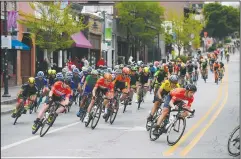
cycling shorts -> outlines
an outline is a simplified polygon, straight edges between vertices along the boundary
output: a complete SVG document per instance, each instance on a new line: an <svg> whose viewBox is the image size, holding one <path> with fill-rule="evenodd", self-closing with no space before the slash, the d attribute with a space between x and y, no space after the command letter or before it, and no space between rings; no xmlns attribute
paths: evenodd
<svg viewBox="0 0 241 159"><path fill-rule="evenodd" d="M92 92L93 88L87 85L86 85L83 95L87 95Z"/></svg>
<svg viewBox="0 0 241 159"><path fill-rule="evenodd" d="M60 102L64 99L61 97L57 96L53 94L52 97L53 102L54 101L59 101ZM47 96L45 102L47 104L49 104L50 100L49 102L49 96Z"/></svg>

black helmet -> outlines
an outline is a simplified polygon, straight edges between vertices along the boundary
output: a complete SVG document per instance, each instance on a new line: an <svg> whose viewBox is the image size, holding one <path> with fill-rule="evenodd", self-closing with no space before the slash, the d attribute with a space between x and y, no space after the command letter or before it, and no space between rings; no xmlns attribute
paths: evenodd
<svg viewBox="0 0 241 159"><path fill-rule="evenodd" d="M186 90L196 92L197 91L197 87L193 84L187 84L185 87Z"/></svg>

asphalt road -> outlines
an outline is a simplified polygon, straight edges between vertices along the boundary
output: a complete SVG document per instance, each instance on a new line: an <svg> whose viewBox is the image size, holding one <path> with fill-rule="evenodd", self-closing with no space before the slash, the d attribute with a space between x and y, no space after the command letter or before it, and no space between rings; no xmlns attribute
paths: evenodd
<svg viewBox="0 0 241 159"><path fill-rule="evenodd" d="M16 125L13 125L13 120L9 114L1 116L1 158L8 158L16 157L21 158L48 158L52 157L61 158L67 157L78 158L85 157L112 158L116 157L121 158L127 157L168 158L180 157L215 158L233 158L228 155L227 146L227 142L229 135L232 131L239 123L239 83L240 65L239 56L236 54L231 56L231 60L227 68L223 82L217 86L214 82L213 76L209 71L209 78L206 84L201 78L198 82L198 91L195 96L195 101L192 106L196 111L195 117L191 119L187 119L187 126L183 137L176 145L171 147L167 145L166 134L164 134L156 141L150 141L149 134L145 129L146 118L152 106L152 96L148 93L145 99L145 103L142 105L142 109L137 110L137 104L133 103L132 106L127 107L127 112L123 114L121 108L113 125L104 122L102 117L95 130L85 128L84 124L80 122L76 115L77 106L73 106L71 112L66 114L61 114L57 119L54 125L50 130L43 138L39 137L39 132L35 135L31 135L31 127L36 117L36 114L22 116Z"/></svg>

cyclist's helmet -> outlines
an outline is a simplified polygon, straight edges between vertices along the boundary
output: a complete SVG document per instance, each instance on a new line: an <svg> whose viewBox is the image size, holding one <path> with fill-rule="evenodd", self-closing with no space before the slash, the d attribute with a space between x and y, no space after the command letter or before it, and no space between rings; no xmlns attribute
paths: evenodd
<svg viewBox="0 0 241 159"><path fill-rule="evenodd" d="M67 72L65 77L68 78L72 79L73 77L73 73L70 71Z"/></svg>
<svg viewBox="0 0 241 159"><path fill-rule="evenodd" d="M91 74L96 75L98 75L98 71L93 69L91 72Z"/></svg>
<svg viewBox="0 0 241 159"><path fill-rule="evenodd" d="M170 82L173 83L177 84L178 82L178 76L173 74L173 75L170 76L169 79Z"/></svg>
<svg viewBox="0 0 241 159"><path fill-rule="evenodd" d="M111 81L112 79L112 75L109 73L105 73L103 77L104 77L105 80Z"/></svg>
<svg viewBox="0 0 241 159"><path fill-rule="evenodd" d="M44 72L43 71L39 71L37 74L38 79L39 78L43 78L44 76Z"/></svg>
<svg viewBox="0 0 241 159"><path fill-rule="evenodd" d="M158 66L159 64L158 60L157 62L156 60L154 63L155 66Z"/></svg>
<svg viewBox="0 0 241 159"><path fill-rule="evenodd" d="M31 84L35 84L35 78L34 77L30 77L28 80L28 83Z"/></svg>
<svg viewBox="0 0 241 159"><path fill-rule="evenodd" d="M56 70L52 70L51 73L52 75L56 75Z"/></svg>
<svg viewBox="0 0 241 159"><path fill-rule="evenodd" d="M149 73L149 68L148 67L144 67L143 72L145 73Z"/></svg>
<svg viewBox="0 0 241 159"><path fill-rule="evenodd" d="M52 74L52 70L50 68L48 71L49 76L50 75Z"/></svg>
<svg viewBox="0 0 241 159"><path fill-rule="evenodd" d="M193 84L187 84L185 87L186 90L196 92L197 91L197 87Z"/></svg>
<svg viewBox="0 0 241 159"><path fill-rule="evenodd" d="M130 73L130 69L128 67L124 67L122 70L122 73L125 74L129 74Z"/></svg>
<svg viewBox="0 0 241 159"><path fill-rule="evenodd" d="M88 67L87 70L88 73L91 73L92 69L92 67Z"/></svg>
<svg viewBox="0 0 241 159"><path fill-rule="evenodd" d="M144 63L142 61L138 61L137 64L139 66L140 66Z"/></svg>
<svg viewBox="0 0 241 159"><path fill-rule="evenodd" d="M152 67L153 67L153 63L150 63L149 66Z"/></svg>
<svg viewBox="0 0 241 159"><path fill-rule="evenodd" d="M73 73L79 73L79 69L78 68L74 68L73 71Z"/></svg>
<svg viewBox="0 0 241 159"><path fill-rule="evenodd" d="M138 70L137 67L133 66L134 67L131 67L132 72L133 71L137 71Z"/></svg>
<svg viewBox="0 0 241 159"><path fill-rule="evenodd" d="M65 66L62 70L62 72L64 75L67 71L68 73L68 70Z"/></svg>
<svg viewBox="0 0 241 159"><path fill-rule="evenodd" d="M117 74L121 74L122 72L122 70L120 69L118 69L114 72Z"/></svg>
<svg viewBox="0 0 241 159"><path fill-rule="evenodd" d="M72 70L77 67L75 65L71 65L71 70Z"/></svg>
<svg viewBox="0 0 241 159"><path fill-rule="evenodd" d="M64 83L68 84L68 86L71 82L71 79L73 79L67 76L64 78Z"/></svg>
<svg viewBox="0 0 241 159"><path fill-rule="evenodd" d="M60 72L56 74L56 78L59 80L63 80L64 78L63 74L61 73L63 72Z"/></svg>

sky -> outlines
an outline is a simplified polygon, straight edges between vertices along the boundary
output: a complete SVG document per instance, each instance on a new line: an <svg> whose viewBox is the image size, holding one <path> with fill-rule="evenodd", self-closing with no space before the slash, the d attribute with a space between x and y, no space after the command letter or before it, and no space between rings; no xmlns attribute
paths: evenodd
<svg viewBox="0 0 241 159"><path fill-rule="evenodd" d="M220 2L224 5L226 5L231 6L229 5L234 6L239 5L239 2ZM215 3L213 2L204 2L207 3Z"/></svg>

